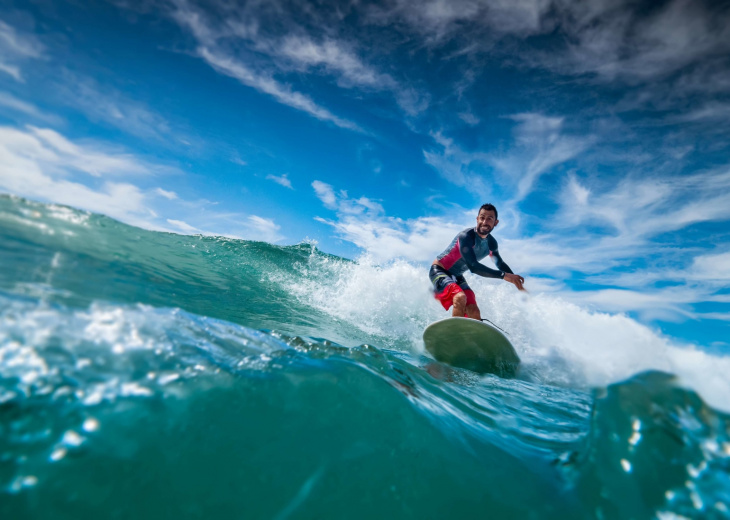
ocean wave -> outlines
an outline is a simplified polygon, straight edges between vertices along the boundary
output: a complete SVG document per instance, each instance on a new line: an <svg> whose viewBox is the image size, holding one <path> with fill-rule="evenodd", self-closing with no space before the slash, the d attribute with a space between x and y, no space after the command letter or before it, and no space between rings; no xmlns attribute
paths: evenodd
<svg viewBox="0 0 730 520"><path fill-rule="evenodd" d="M482 509L497 517L535 515L545 518L621 518L673 514L694 518L727 516L730 418L713 410L669 375L651 371L609 386L585 391L493 376L479 377L465 371L438 371L426 356L367 345L348 347L327 340L258 330L172 308L95 302L83 309L10 293L0 294L0 444L4 445L0 471L0 510L6 518L107 516L110 512L152 519L162 513L195 516L244 514L257 517L296 516L341 517L463 515Z"/></svg>

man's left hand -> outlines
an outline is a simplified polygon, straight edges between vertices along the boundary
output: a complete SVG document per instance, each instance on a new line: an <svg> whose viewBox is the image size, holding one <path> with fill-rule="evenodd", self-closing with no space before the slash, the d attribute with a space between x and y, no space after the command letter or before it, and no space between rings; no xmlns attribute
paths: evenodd
<svg viewBox="0 0 730 520"><path fill-rule="evenodd" d="M522 276L514 274L506 273L504 277L504 280L509 282L513 284L521 291L525 290L523 286L524 282L524 278Z"/></svg>

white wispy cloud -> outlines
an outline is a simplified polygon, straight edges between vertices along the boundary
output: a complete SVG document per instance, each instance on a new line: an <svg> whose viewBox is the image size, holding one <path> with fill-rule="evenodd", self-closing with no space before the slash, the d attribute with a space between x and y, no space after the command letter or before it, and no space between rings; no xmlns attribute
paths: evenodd
<svg viewBox="0 0 730 520"><path fill-rule="evenodd" d="M340 190L336 193L332 185L316 180L312 184L316 195L328 209L332 209L344 214L357 215L367 214L374 215L384 214L384 210L381 204L364 196L356 199L350 198L345 190Z"/></svg>
<svg viewBox="0 0 730 520"><path fill-rule="evenodd" d="M312 186L314 189L317 196L323 203L328 209L337 209L337 198L335 194L332 186L326 183L316 180L312 182Z"/></svg>
<svg viewBox="0 0 730 520"><path fill-rule="evenodd" d="M234 78L238 80L243 84L253 88L271 96L281 103L306 113L320 120L330 122L342 128L362 132L361 128L355 123L339 117L317 104L309 97L279 82L270 76L260 74L247 67L240 61L219 51L210 49L206 47L199 47L196 53L217 71Z"/></svg>
<svg viewBox="0 0 730 520"><path fill-rule="evenodd" d="M48 117L43 113L34 105L18 98L7 92L0 91L0 106L13 111L30 116L37 119L45 119Z"/></svg>
<svg viewBox="0 0 730 520"><path fill-rule="evenodd" d="M386 262L397 258L401 258L416 262L427 262L434 259L437 254L443 250L450 241L464 226L435 217L423 217L405 220L384 216L363 218L348 214L342 214L336 221L317 217L318 221L330 225L336 232L338 236L358 246L376 262Z"/></svg>
<svg viewBox="0 0 730 520"><path fill-rule="evenodd" d="M163 189L158 187L153 191L159 195L169 200L175 200L179 198L177 194L175 192L166 190Z"/></svg>
<svg viewBox="0 0 730 520"><path fill-rule="evenodd" d="M496 166L511 178L518 179L516 200L521 200L531 192L538 178L556 166L564 163L577 156L588 147L592 139L588 137L579 137L566 134L563 130L564 119L560 117L551 117L536 113L524 113L510 116L518 124L515 130L516 145L506 156L496 157L493 161Z"/></svg>
<svg viewBox="0 0 730 520"><path fill-rule="evenodd" d="M674 121L694 123L698 122L719 123L727 122L730 118L730 103L725 103L715 100L704 103L700 106L685 113L681 114L674 118Z"/></svg>
<svg viewBox="0 0 730 520"><path fill-rule="evenodd" d="M560 218L555 222L575 226L586 223L598 223L610 226L629 244L655 236L660 233L679 230L696 223L730 220L730 209L726 194L730 188L730 166L719 169L672 177L627 177L614 183L613 187L607 190L594 192L589 186L582 186L575 180L571 180L563 196Z"/></svg>
<svg viewBox="0 0 730 520"><path fill-rule="evenodd" d="M167 120L157 112L108 85L102 85L94 79L65 70L59 75L59 79L54 91L54 95L57 100L82 112L90 120L96 123L102 123L118 128L123 131L141 138L152 139L166 143L170 142L172 130ZM177 140L182 139L178 135Z"/></svg>
<svg viewBox="0 0 730 520"><path fill-rule="evenodd" d="M547 116L537 113L524 113L508 116L517 123L514 130L514 143L507 152L465 151L452 139L445 136L440 132L431 134L442 150L423 150L426 163L434 167L443 178L458 186L462 186L480 197L490 197L493 191L491 185L495 182L516 192L511 204L518 202L530 194L539 178L556 167L580 155L595 139L591 136L578 136L566 133L564 129L564 118Z"/></svg>
<svg viewBox="0 0 730 520"><path fill-rule="evenodd" d="M430 134L439 147L437 148L423 151L425 162L431 166L446 180L458 186L464 187L471 192L482 197L488 197L492 191L489 183L484 180L487 174L491 173L490 156L482 152L471 152L463 150L454 140L445 136L440 132Z"/></svg>
<svg viewBox="0 0 730 520"><path fill-rule="evenodd" d="M687 271L689 278L696 280L701 280L719 284L725 287L730 281L730 251L721 253L702 255L694 258L692 264Z"/></svg>
<svg viewBox="0 0 730 520"><path fill-rule="evenodd" d="M279 232L281 226L277 224L271 219L266 218L255 215L250 215L244 225L246 229L246 234L250 239L264 241L271 243L275 243L280 241L284 238Z"/></svg>
<svg viewBox="0 0 730 520"><path fill-rule="evenodd" d="M672 0L660 4L627 0L582 2L569 0L529 0L514 2L507 0L456 0L449 2L438 0L391 0L364 8L369 21L384 27L397 27L429 49L449 49L451 56L469 57L469 73L473 74L485 56L518 66L545 70L572 78L575 82L591 85L599 84L640 89L637 108L671 110L687 113L687 118L708 123L724 121L720 115L688 102L688 96L708 97L726 92L729 80L726 57L730 49L730 10L720 3ZM551 38L553 43L545 47L537 35ZM462 89L460 79L454 89ZM467 82L468 89L474 82Z"/></svg>
<svg viewBox="0 0 730 520"><path fill-rule="evenodd" d="M607 9L586 14L582 20L574 19L573 25L569 22L563 25L575 39L570 57L571 63L579 72L590 71L610 79L648 80L660 78L713 54L729 49L730 33L727 28L728 12L714 12L702 3L685 0L674 0L646 15L640 12L640 8L625 2L619 9Z"/></svg>
<svg viewBox="0 0 730 520"><path fill-rule="evenodd" d="M276 176L270 173L265 179L270 180L286 188L293 189L292 183L288 177L288 174L284 174L281 176Z"/></svg>
<svg viewBox="0 0 730 520"><path fill-rule="evenodd" d="M456 0L447 4L439 0L395 0L385 9L374 8L371 14L382 23L392 23L393 19L402 19L414 31L421 34L430 45L442 45L466 34L474 51L485 51L493 46L495 37L508 36L526 39L534 35L558 32L565 36L566 48L550 48L550 52L533 52L524 58L535 64L577 73L594 72L606 78L642 79L663 76L700 59L728 49L728 11L704 3L685 0L673 0L649 11L640 3L623 0L615 2L580 2L561 0L529 0L520 2L473 0ZM482 44L474 48L473 43L475 39Z"/></svg>
<svg viewBox="0 0 730 520"><path fill-rule="evenodd" d="M710 294L702 288L681 286L667 289L652 289L644 288L640 290L624 289L603 289L597 290L562 292L561 296L580 305L599 309L606 312L619 313L632 312L638 314L645 321L658 320L673 322L678 322L690 319L725 319L720 315L696 311L692 308L698 303L710 301Z"/></svg>
<svg viewBox="0 0 730 520"><path fill-rule="evenodd" d="M528 36L542 33L555 25L545 17L556 4L563 3L546 0L530 0L517 2L506 0L455 0L447 2L440 0L396 0L385 3L385 7L375 5L369 9L369 15L371 20L382 25L393 23L394 18L405 21L412 30L421 35L429 46L443 45L459 34L466 35L473 41L477 39L481 40L479 47L491 45L494 40L493 34L502 35L506 34Z"/></svg>
<svg viewBox="0 0 730 520"><path fill-rule="evenodd" d="M413 117L422 113L429 107L430 95L415 86L396 79L392 73L383 71L366 61L364 54L379 56L379 50L365 45L356 37L343 34L337 35L326 27L331 23L324 12L305 8L292 4L285 7L271 4L248 4L235 12L227 10L222 17L216 4L198 5L188 1L178 0L172 16L194 36L198 44L197 54L220 72L236 78L243 83L273 97L280 102L346 129L362 131L356 123L335 115L303 93L294 91L282 78L292 78L291 73L318 75L333 79L340 88L357 91L361 95L380 92L390 94L403 112Z"/></svg>
<svg viewBox="0 0 730 520"><path fill-rule="evenodd" d="M42 55L43 47L36 37L30 34L22 32L0 20L0 44L5 51L15 55L37 58Z"/></svg>
<svg viewBox="0 0 730 520"><path fill-rule="evenodd" d="M21 74L20 69L18 66L6 64L7 63L0 62L0 71L1 71L9 75L19 82L23 82L23 78Z"/></svg>
<svg viewBox="0 0 730 520"><path fill-rule="evenodd" d="M236 79L241 83L272 97L280 103L304 112L320 120L330 122L342 128L362 132L361 128L355 123L335 115L327 109L319 105L308 96L275 79L271 73L253 63L247 63L245 59L219 42L236 36L236 31L230 29L243 26L229 23L226 27L216 28L207 18L204 12L185 1L179 0L172 16L182 27L188 29L195 38L198 44L195 54L211 66L214 70Z"/></svg>
<svg viewBox="0 0 730 520"><path fill-rule="evenodd" d="M18 151L15 155L20 155L29 159L39 157L47 161L49 166L52 164L78 171L97 177L120 174L125 176L150 173L150 168L127 153L111 153L103 151L100 147L92 147L77 144L54 130L46 128L39 128L28 125L26 133L9 127L3 128L3 140L5 145L18 145Z"/></svg>
<svg viewBox="0 0 730 520"><path fill-rule="evenodd" d="M310 37L301 35L295 36L285 36L282 42L267 42L266 47L271 55L283 57L300 70L309 70L313 68L320 67L337 78L339 86L347 88L364 88L372 90L392 92L400 107L409 115L416 115L427 109L429 102L429 96L413 88L400 84L392 75L383 73L366 64L362 60L347 43L330 39L317 42Z"/></svg>
<svg viewBox="0 0 730 520"><path fill-rule="evenodd" d="M315 219L332 227L339 237L356 245L362 249L376 262L383 262L399 258L419 262L428 262L434 258L464 226L438 217L421 217L413 219L401 219L387 216L382 205L366 197L350 198L344 190L336 191L331 185L315 180L312 185L318 198L322 201L326 208L336 211L336 219L327 219L319 217Z"/></svg>
<svg viewBox="0 0 730 520"><path fill-rule="evenodd" d="M189 224L184 221L172 219L166 219L167 222L179 230L185 233L190 234L200 234L201 230Z"/></svg>
<svg viewBox="0 0 730 520"><path fill-rule="evenodd" d="M0 70L14 78L16 81L23 82L24 78L18 63L26 59L37 59L43 56L44 47L34 35L24 32L0 20Z"/></svg>
<svg viewBox="0 0 730 520"><path fill-rule="evenodd" d="M340 81L347 85L366 86L376 88L394 88L398 83L389 75L380 73L363 63L357 55L340 42L329 40L317 42L306 36L298 35L289 35L284 38L277 49L272 49L271 53L287 58L295 65L303 69L320 66L338 75Z"/></svg>

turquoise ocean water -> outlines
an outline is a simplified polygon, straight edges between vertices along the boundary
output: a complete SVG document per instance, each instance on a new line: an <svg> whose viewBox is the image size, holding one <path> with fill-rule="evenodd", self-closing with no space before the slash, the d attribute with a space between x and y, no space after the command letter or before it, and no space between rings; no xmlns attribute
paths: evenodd
<svg viewBox="0 0 730 520"><path fill-rule="evenodd" d="M667 339L626 317L594 313L546 296L523 297L505 284L474 280L484 313L508 332L524 362L515 380L442 369L424 354L419 335L427 324L446 315L429 295L425 267L398 262L383 266L326 255L308 243L284 247L257 242L146 231L74 209L0 196L0 519L173 518L545 518L730 518L730 434L728 360Z"/></svg>

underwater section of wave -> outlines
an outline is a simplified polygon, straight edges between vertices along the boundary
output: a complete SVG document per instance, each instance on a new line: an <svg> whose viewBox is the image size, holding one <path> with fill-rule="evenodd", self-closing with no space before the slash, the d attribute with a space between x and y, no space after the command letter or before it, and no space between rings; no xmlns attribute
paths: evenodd
<svg viewBox="0 0 730 520"><path fill-rule="evenodd" d="M175 309L97 302L79 309L2 291L0 299L0 518L368 518L727 518L730 499L730 418L707 407L693 392L678 387L671 376L653 371L591 393L493 377L440 381L427 373L427 359L365 345L348 349L327 341L265 332Z"/></svg>

